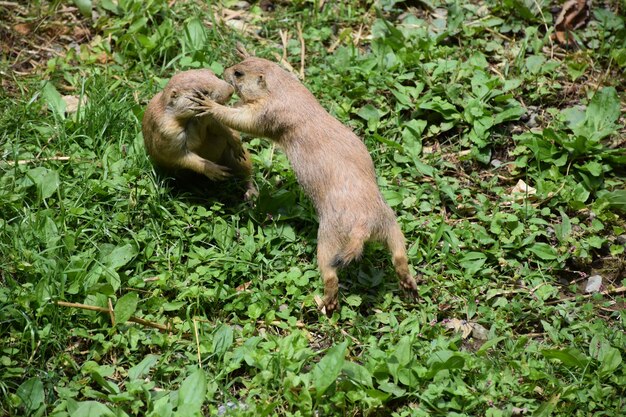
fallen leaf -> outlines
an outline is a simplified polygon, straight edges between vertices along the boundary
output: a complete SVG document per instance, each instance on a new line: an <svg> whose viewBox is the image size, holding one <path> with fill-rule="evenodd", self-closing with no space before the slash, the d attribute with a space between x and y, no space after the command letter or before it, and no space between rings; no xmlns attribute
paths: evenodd
<svg viewBox="0 0 626 417"><path fill-rule="evenodd" d="M514 197L518 200L522 199L526 196L534 196L536 193L536 189L528 185L522 180L520 179L517 183L511 190L511 194L518 194L518 195Z"/></svg>
<svg viewBox="0 0 626 417"><path fill-rule="evenodd" d="M449 320L445 323L445 327L453 330L457 332L461 332L464 340L471 334L474 327L472 323L465 320L462 320L455 318Z"/></svg>
<svg viewBox="0 0 626 417"><path fill-rule="evenodd" d="M81 103L80 97L75 96L71 95L63 95L62 98L66 105L65 111L67 114L71 114L76 113L79 107L83 107L87 101L87 97L83 96Z"/></svg>
<svg viewBox="0 0 626 417"><path fill-rule="evenodd" d="M571 34L572 31L579 29L585 26L589 20L590 16L591 3L590 0L569 0L563 4L561 11L555 21L555 36L558 42L565 45L574 44L574 40Z"/></svg>
<svg viewBox="0 0 626 417"><path fill-rule="evenodd" d="M252 281L249 281L242 284L237 287L236 286L236 291L241 292L247 290L250 285L252 284Z"/></svg>
<svg viewBox="0 0 626 417"><path fill-rule="evenodd" d="M477 340L486 341L488 340L488 330L483 326L477 323L472 323L472 337Z"/></svg>
<svg viewBox="0 0 626 417"><path fill-rule="evenodd" d="M595 293L600 291L602 284L603 280L602 276L598 275L594 275L589 277L585 288L585 292L588 293Z"/></svg>
<svg viewBox="0 0 626 417"><path fill-rule="evenodd" d="M21 23L22 24L17 24L13 26L13 29L18 33L21 35L25 36L29 34L31 31L31 27L29 24Z"/></svg>
<svg viewBox="0 0 626 417"><path fill-rule="evenodd" d="M318 308L322 306L323 305L323 301L321 297L317 295L314 295L314 300L318 307Z"/></svg>

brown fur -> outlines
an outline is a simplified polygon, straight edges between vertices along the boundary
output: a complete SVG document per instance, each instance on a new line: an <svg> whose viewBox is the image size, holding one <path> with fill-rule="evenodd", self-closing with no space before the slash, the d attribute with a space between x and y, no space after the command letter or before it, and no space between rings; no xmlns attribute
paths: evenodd
<svg viewBox="0 0 626 417"><path fill-rule="evenodd" d="M249 198L257 192L251 181L252 166L249 154L243 147L238 133L223 125L209 115L196 117L198 112L192 109L196 105L187 97L195 91L202 91L219 103L224 103L232 96L233 88L226 82L218 78L209 70L189 70L177 74L172 77L162 92L158 93L148 104L142 120L142 128L145 146L149 155L157 166L174 174L178 174L185 171L192 171L204 175L212 180L223 180L232 174L247 181L245 199Z"/></svg>
<svg viewBox="0 0 626 417"><path fill-rule="evenodd" d="M284 150L295 172L299 182L314 203L319 219L317 257L324 285L324 306L328 315L338 307L338 285L337 268L360 257L365 241L374 240L386 242L402 287L412 292L417 290L416 281L410 273L403 235L392 210L384 200L378 188L372 159L363 142L349 129L329 114L297 79L274 63L260 58L249 57L225 71L224 78L233 84L243 103L235 108L225 107L208 98L196 98L198 108L229 127L276 141Z"/></svg>

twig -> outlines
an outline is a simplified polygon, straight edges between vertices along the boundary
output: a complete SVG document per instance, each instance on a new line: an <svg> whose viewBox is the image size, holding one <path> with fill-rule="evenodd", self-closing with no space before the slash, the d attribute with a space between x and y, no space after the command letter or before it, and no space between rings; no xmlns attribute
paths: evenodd
<svg viewBox="0 0 626 417"><path fill-rule="evenodd" d="M533 338L542 337L546 335L546 333L544 332L536 332L538 333L534 333L520 334L523 336L530 337L528 338Z"/></svg>
<svg viewBox="0 0 626 417"><path fill-rule="evenodd" d="M15 161L17 165L24 165L36 162L60 161L68 161L72 158L68 156L57 156L59 157L39 158ZM2 160L3 164L9 165L13 164L9 161L3 161Z"/></svg>
<svg viewBox="0 0 626 417"><path fill-rule="evenodd" d="M198 365L201 369L202 364L200 351L199 338L198 328L197 323L197 321L194 317L193 321L194 329L194 333L196 344L198 361Z"/></svg>
<svg viewBox="0 0 626 417"><path fill-rule="evenodd" d="M302 26L300 21L297 22L297 27L298 37L300 41L301 48L300 59L300 76L301 80L305 80L305 74L304 70L305 64L305 42L304 42Z"/></svg>
<svg viewBox="0 0 626 417"><path fill-rule="evenodd" d="M579 295L563 298L558 300L550 301L545 304L551 305L566 301L572 301L576 300L580 297L584 299L590 298L596 295L596 294L600 294L604 296L609 295L620 294L626 292L626 286L622 286L611 290L607 290L600 292L587 294L583 295Z"/></svg>
<svg viewBox="0 0 626 417"><path fill-rule="evenodd" d="M289 39L289 35L288 32L284 31L281 29L279 29L279 35L281 39L283 52L282 50L282 56L281 60L283 61L287 61L287 48Z"/></svg>
<svg viewBox="0 0 626 417"><path fill-rule="evenodd" d="M106 308L78 303L73 303L62 301L56 301L55 303L60 306L76 308L100 312L108 313L112 310ZM136 317L131 317L127 321L139 324L149 327L158 329L164 332L169 332L171 329L169 325L164 325Z"/></svg>
<svg viewBox="0 0 626 417"><path fill-rule="evenodd" d="M541 16L546 32L546 33L550 32L548 27L547 22L543 13L541 7L538 3L537 0L533 0L533 1L539 12ZM554 44L551 36L548 36L548 37L550 44L550 59L554 59Z"/></svg>
<svg viewBox="0 0 626 417"><path fill-rule="evenodd" d="M363 35L363 24L361 24L357 33L356 36L353 41L353 45L358 48L358 46Z"/></svg>
<svg viewBox="0 0 626 417"><path fill-rule="evenodd" d="M109 310L108 310L110 317L112 326L115 326L116 322L115 317L114 307L113 307L111 298L108 298L108 304Z"/></svg>

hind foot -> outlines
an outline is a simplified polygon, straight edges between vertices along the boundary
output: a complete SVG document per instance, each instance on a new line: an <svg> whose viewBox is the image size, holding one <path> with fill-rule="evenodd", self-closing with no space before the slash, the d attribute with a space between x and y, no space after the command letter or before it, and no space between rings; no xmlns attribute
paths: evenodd
<svg viewBox="0 0 626 417"><path fill-rule="evenodd" d="M418 294L417 283L416 279L410 275L409 275L400 279L399 283L401 288L409 295L412 297L417 297ZM417 280L421 281L422 277L421 275L418 275Z"/></svg>
<svg viewBox="0 0 626 417"><path fill-rule="evenodd" d="M322 304L319 308L320 311L330 317L332 316L333 312L337 310L339 306L338 299L338 295L336 292L335 294L325 295Z"/></svg>

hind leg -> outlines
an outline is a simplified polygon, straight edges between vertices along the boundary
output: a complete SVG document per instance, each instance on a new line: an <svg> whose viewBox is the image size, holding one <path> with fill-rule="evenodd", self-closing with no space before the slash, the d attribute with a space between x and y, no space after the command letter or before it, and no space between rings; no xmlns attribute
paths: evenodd
<svg viewBox="0 0 626 417"><path fill-rule="evenodd" d="M333 262L337 252L336 248L328 242L318 240L317 255L318 261L318 265L324 285L324 296L321 308L329 317L338 307L338 284L337 267Z"/></svg>
<svg viewBox="0 0 626 417"><path fill-rule="evenodd" d="M325 312L329 317L338 307L338 275L337 277L338 268L343 264L340 260L340 250L341 246L338 240L335 232L329 230L321 220L318 232L317 258L318 266L324 285L324 294L323 303L320 307L320 310Z"/></svg>
<svg viewBox="0 0 626 417"><path fill-rule="evenodd" d="M324 284L324 295L323 306L329 316L338 308L338 278L337 274L338 268L343 267L355 259L359 258L362 252L364 243L368 235L364 227L353 227L348 237L348 241L345 242L337 228L337 224L329 224L321 220L318 232L318 245L317 249L318 257L318 264Z"/></svg>
<svg viewBox="0 0 626 417"><path fill-rule="evenodd" d="M400 286L406 290L414 294L417 292L417 285L415 279L411 274L409 268L405 244L404 236L395 218L388 230L387 244L392 256L392 260L394 267L399 279Z"/></svg>
<svg viewBox="0 0 626 417"><path fill-rule="evenodd" d="M192 152L188 152L179 160L179 166L182 168L188 169L204 175L213 180L223 180L231 175L229 172L229 168L215 163L215 162L205 159Z"/></svg>
<svg viewBox="0 0 626 417"><path fill-rule="evenodd" d="M224 154L220 162L229 168L233 175L245 181L244 185L245 189L244 200L249 201L258 196L258 192L251 178L252 176L252 164L249 152L244 148L242 148L243 156L240 157L236 155L234 150L227 149Z"/></svg>

